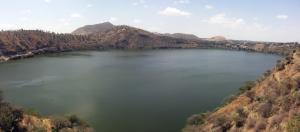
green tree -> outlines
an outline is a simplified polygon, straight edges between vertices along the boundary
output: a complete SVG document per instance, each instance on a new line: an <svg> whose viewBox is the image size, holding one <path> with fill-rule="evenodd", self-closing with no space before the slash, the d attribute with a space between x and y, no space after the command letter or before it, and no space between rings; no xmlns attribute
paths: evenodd
<svg viewBox="0 0 300 132"><path fill-rule="evenodd" d="M4 93L0 88L0 104L4 98Z"/></svg>
<svg viewBox="0 0 300 132"><path fill-rule="evenodd" d="M251 81L246 81L244 85L239 88L240 93L244 93L246 91L250 90L255 86L255 82Z"/></svg>
<svg viewBox="0 0 300 132"><path fill-rule="evenodd" d="M77 114L73 113L71 114L66 115L66 117L70 122L72 126L77 126L90 127L90 126L87 122L80 118Z"/></svg>

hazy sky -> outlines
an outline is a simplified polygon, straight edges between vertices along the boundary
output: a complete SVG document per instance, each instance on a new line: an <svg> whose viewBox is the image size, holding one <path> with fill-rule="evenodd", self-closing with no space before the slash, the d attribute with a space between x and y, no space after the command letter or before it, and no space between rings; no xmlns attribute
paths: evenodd
<svg viewBox="0 0 300 132"><path fill-rule="evenodd" d="M229 39L256 40L263 41L281 41L285 42L296 41L300 41L300 0L2 0L0 6L0 29L6 30L11 29L39 29L63 33L69 33L79 27L86 25L96 24L108 21L115 25L128 25L153 32L168 33L175 33L177 32L190 34L194 34L201 38L205 38L214 36L221 35Z"/></svg>

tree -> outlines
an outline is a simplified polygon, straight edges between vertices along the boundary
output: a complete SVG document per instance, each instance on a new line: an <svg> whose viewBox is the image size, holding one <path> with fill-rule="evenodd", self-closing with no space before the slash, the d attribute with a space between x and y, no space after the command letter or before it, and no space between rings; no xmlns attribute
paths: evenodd
<svg viewBox="0 0 300 132"><path fill-rule="evenodd" d="M65 117L60 115L54 115L56 116L52 116L51 115L50 120L54 126L54 129L58 131L63 128L65 127L69 127L71 124L69 120Z"/></svg>
<svg viewBox="0 0 300 132"><path fill-rule="evenodd" d="M0 104L4 98L4 93L0 88Z"/></svg>
<svg viewBox="0 0 300 132"><path fill-rule="evenodd" d="M239 88L240 92L241 93L245 93L243 92L253 89L251 88L255 86L255 82L251 81L246 81L244 85Z"/></svg>

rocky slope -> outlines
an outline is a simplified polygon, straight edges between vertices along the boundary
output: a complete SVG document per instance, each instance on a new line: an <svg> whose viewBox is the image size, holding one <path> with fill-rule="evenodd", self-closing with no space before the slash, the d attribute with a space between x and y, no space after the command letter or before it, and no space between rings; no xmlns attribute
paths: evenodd
<svg viewBox="0 0 300 132"><path fill-rule="evenodd" d="M181 131L186 132L205 132L209 131L220 132L231 131L229 132L251 131L249 132L266 131L278 132L287 131L300 131L300 90L300 51L295 51L284 59L278 62L276 66L272 70L268 70L260 79L253 83L247 82L244 86L240 87L240 93L225 98L226 104L219 109L217 109L213 112L207 112L194 115L188 118L186 127Z"/></svg>
<svg viewBox="0 0 300 132"><path fill-rule="evenodd" d="M78 35L85 35L97 33L103 31L114 27L114 25L109 22L105 22L103 23L92 25L87 25L83 27L81 27L72 32L71 34Z"/></svg>

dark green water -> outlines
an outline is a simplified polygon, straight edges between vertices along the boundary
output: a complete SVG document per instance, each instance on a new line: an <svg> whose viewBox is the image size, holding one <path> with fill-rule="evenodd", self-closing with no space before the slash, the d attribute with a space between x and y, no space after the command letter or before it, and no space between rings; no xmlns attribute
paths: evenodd
<svg viewBox="0 0 300 132"><path fill-rule="evenodd" d="M182 49L180 50L164 50L118 51L86 52L76 52L42 55L29 59L5 62L0 64L0 88L4 90L6 96L5 100L13 104L22 106L35 108L45 116L75 112L89 122L96 131L109 132L178 132L184 127L186 119L193 114L212 110L219 105L223 98L238 91L238 87L242 85L246 80L254 80L258 78L268 69L272 69L275 65L277 60L282 59L282 56L267 54L236 51L218 50Z"/></svg>

